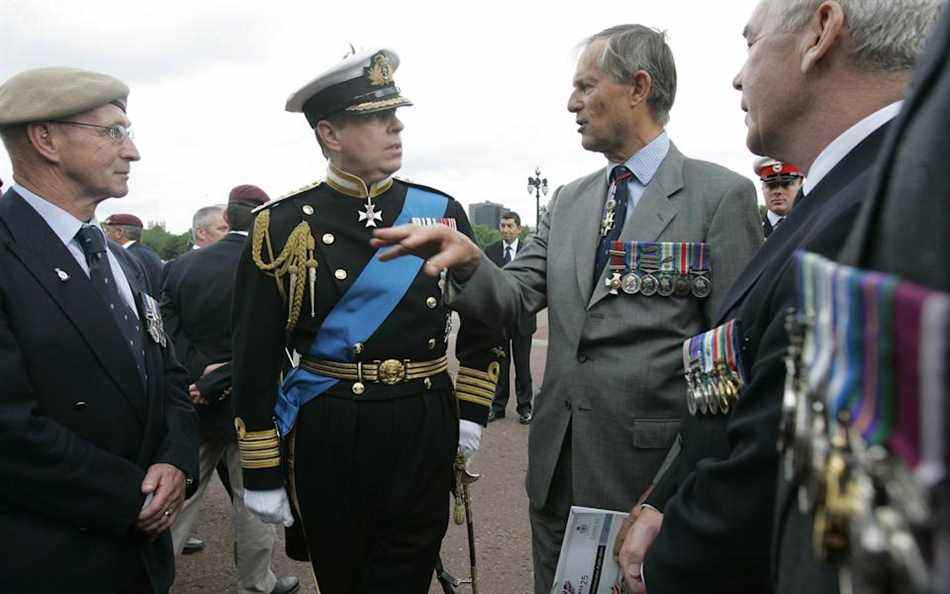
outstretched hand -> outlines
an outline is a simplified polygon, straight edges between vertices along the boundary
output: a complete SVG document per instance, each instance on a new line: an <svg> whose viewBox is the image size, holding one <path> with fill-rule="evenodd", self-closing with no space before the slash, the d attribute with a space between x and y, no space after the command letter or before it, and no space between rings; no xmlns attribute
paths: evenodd
<svg viewBox="0 0 950 594"><path fill-rule="evenodd" d="M481 257L481 252L477 245L465 235L446 226L440 225L422 227L417 225L409 224L399 226L374 230L371 246L375 248L390 247L380 254L380 261L386 261L406 255L415 255L425 260L423 269L426 274L436 277L445 269L451 268L454 276L461 281L468 280L477 268Z"/></svg>

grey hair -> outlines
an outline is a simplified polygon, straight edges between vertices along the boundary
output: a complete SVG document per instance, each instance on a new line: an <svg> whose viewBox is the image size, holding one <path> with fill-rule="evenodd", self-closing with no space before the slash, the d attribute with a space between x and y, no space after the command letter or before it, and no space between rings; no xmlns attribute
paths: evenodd
<svg viewBox="0 0 950 594"><path fill-rule="evenodd" d="M226 205L220 204L201 208L194 213L191 231L193 242L197 241L197 229L204 229L210 227L213 223L217 215L222 216L226 208Z"/></svg>
<svg viewBox="0 0 950 594"><path fill-rule="evenodd" d="M854 65L861 70L873 72L898 72L912 69L920 55L929 34L936 22L944 0L836 0L844 12L846 25L853 43L851 59ZM780 31L799 31L806 26L823 0L771 0L772 17L778 19Z"/></svg>
<svg viewBox="0 0 950 594"><path fill-rule="evenodd" d="M653 111L654 118L659 125L665 125L669 120L669 114L675 100L677 77L674 58L666 39L666 33L639 24L626 24L608 28L586 39L586 46L598 41L605 41L604 48L597 60L598 67L608 74L618 83L629 83L636 72L642 70L648 73L652 80L652 91L647 103Z"/></svg>

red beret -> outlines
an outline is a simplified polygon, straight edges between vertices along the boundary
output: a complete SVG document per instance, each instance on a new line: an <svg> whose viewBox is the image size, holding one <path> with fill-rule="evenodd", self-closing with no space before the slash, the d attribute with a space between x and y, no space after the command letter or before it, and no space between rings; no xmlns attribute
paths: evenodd
<svg viewBox="0 0 950 594"><path fill-rule="evenodd" d="M230 191L228 203L241 203L252 206L255 206L269 202L270 198L263 190L256 186L247 184L237 186Z"/></svg>
<svg viewBox="0 0 950 594"><path fill-rule="evenodd" d="M113 214L107 218L103 223L107 225L124 226L132 226L140 228L144 228L142 221L134 215L130 214Z"/></svg>

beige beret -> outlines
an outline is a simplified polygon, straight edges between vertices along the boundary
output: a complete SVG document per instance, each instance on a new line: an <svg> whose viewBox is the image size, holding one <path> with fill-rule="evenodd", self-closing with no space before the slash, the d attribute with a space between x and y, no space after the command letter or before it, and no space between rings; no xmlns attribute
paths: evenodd
<svg viewBox="0 0 950 594"><path fill-rule="evenodd" d="M112 76L73 68L59 67L48 67L28 70L15 75L0 85L0 127L53 120L81 113L119 100L123 102L130 92L127 85Z"/></svg>

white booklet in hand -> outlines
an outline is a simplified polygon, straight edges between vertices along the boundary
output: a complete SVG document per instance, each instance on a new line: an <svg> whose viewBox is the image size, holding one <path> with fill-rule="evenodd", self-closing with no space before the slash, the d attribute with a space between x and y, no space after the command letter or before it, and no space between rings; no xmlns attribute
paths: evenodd
<svg viewBox="0 0 950 594"><path fill-rule="evenodd" d="M627 592L619 566L613 556L614 543L627 513L606 510L572 506L565 532L551 594L623 594Z"/></svg>

